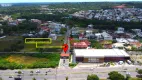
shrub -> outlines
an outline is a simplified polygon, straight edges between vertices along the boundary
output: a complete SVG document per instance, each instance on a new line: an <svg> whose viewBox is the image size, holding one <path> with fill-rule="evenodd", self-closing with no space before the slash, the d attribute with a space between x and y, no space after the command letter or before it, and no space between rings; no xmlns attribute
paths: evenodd
<svg viewBox="0 0 142 80"><path fill-rule="evenodd" d="M87 80L99 80L99 77L97 75L93 74L92 75L88 75L87 78Z"/></svg>

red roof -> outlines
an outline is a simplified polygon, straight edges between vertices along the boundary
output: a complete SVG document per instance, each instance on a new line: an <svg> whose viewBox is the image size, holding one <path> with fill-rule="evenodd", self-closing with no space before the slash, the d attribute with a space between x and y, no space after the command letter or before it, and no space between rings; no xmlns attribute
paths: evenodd
<svg viewBox="0 0 142 80"><path fill-rule="evenodd" d="M84 37L84 35L83 34L79 34L79 37Z"/></svg>
<svg viewBox="0 0 142 80"><path fill-rule="evenodd" d="M70 55L66 53L61 53L60 56L63 57L68 57Z"/></svg>
<svg viewBox="0 0 142 80"><path fill-rule="evenodd" d="M87 40L80 40L80 42L84 42L88 45L92 44Z"/></svg>
<svg viewBox="0 0 142 80"><path fill-rule="evenodd" d="M137 48L142 46L142 44L139 42L130 42L131 45L135 45Z"/></svg>
<svg viewBox="0 0 142 80"><path fill-rule="evenodd" d="M44 26L40 28L43 30L48 31L51 29L49 28Z"/></svg>
<svg viewBox="0 0 142 80"><path fill-rule="evenodd" d="M77 42L72 44L74 45L73 46L77 48L87 48L89 46L84 42Z"/></svg>

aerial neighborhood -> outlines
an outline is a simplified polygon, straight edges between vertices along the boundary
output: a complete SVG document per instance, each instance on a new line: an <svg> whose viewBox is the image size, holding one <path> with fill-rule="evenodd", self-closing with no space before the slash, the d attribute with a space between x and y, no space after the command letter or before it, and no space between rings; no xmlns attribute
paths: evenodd
<svg viewBox="0 0 142 80"><path fill-rule="evenodd" d="M85 3L55 3L49 4L44 3L34 4L24 4L16 3L14 4L1 4L0 11L0 74L0 80L138 80L142 79L141 75L142 73L142 24L142 6L138 7L132 6L140 3L123 3ZM44 43L37 44L41 40L46 42L46 39L50 40L50 43ZM108 9L103 9L103 6L98 4L103 4L108 6ZM30 41L36 42L27 44L26 42L27 38ZM91 5L96 6L92 7Z"/></svg>

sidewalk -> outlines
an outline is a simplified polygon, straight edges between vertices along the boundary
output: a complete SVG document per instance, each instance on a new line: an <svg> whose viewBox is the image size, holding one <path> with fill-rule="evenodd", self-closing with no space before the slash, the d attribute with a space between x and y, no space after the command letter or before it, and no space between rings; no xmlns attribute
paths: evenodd
<svg viewBox="0 0 142 80"><path fill-rule="evenodd" d="M69 66L69 59L61 59L60 60L58 68L68 68ZM65 60L65 64L64 61Z"/></svg>

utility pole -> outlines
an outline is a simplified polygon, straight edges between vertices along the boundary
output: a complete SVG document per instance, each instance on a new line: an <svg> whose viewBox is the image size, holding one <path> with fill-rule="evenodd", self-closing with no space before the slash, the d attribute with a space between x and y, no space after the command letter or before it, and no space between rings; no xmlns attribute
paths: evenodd
<svg viewBox="0 0 142 80"><path fill-rule="evenodd" d="M57 80L57 68L56 66L56 71L55 80Z"/></svg>

